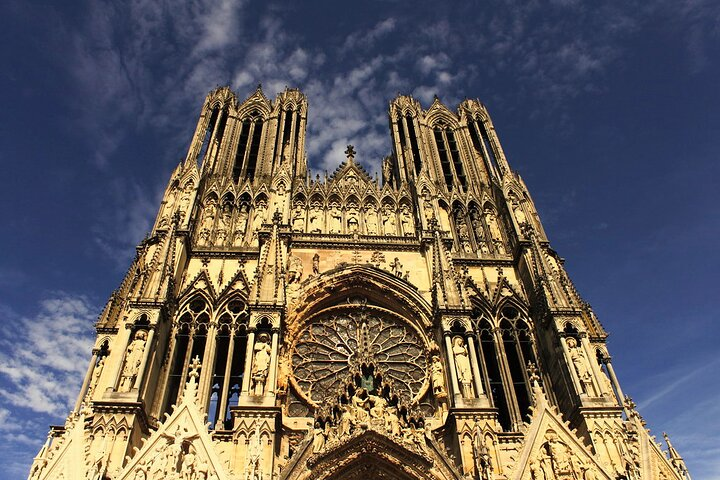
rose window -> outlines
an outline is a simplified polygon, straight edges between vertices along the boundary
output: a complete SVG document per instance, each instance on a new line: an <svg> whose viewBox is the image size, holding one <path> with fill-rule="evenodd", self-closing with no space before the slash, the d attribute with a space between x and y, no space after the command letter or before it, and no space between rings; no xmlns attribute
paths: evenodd
<svg viewBox="0 0 720 480"><path fill-rule="evenodd" d="M292 357L293 378L301 394L316 405L335 398L349 378L359 373L362 367L373 366L375 375L381 376L383 384L389 385L402 402L409 402L420 395L426 376L426 354L420 334L406 323L391 317L385 312L376 312L368 308L360 311L343 311L339 313L329 313L316 319L300 333L295 345Z"/></svg>

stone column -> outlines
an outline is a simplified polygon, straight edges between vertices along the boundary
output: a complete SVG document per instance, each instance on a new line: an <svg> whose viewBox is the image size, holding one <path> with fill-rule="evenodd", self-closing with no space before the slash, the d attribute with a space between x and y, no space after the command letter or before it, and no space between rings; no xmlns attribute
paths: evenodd
<svg viewBox="0 0 720 480"><path fill-rule="evenodd" d="M624 407L624 401L625 397L623 393L611 363L611 357L607 356L602 358L605 365L609 374L612 383L616 391L618 398L619 403Z"/></svg>
<svg viewBox="0 0 720 480"><path fill-rule="evenodd" d="M82 386L73 411L75 413L77 413L87 392L88 387L98 360L99 351L93 348L93 353L84 378Z"/></svg>
<svg viewBox="0 0 720 480"><path fill-rule="evenodd" d="M460 389L458 381L456 367L453 354L451 340L450 336L450 332L445 332L444 335L445 339L445 343L448 359L448 363L453 391L453 396L457 398L458 397L462 397L462 392Z"/></svg>
<svg viewBox="0 0 720 480"><path fill-rule="evenodd" d="M146 371L148 366L149 358L151 350L153 350L152 345L154 338L155 328L151 327L148 331L148 336L146 340L143 356L142 362L138 371L138 374L136 379L135 386L138 390L139 394L144 394L144 390L143 385L144 380L147 375Z"/></svg>
<svg viewBox="0 0 720 480"><path fill-rule="evenodd" d="M230 334L226 361L222 388L221 393L219 414L217 418L215 429L217 430L222 429L226 413L229 394L229 385L231 377L231 372L235 340L235 326L230 326Z"/></svg>
<svg viewBox="0 0 720 480"><path fill-rule="evenodd" d="M217 343L217 323L211 323L207 333L205 349L203 354L202 369L200 378L198 384L198 405L203 405L206 411L209 400L209 385L212 381L215 367L215 355Z"/></svg>
<svg viewBox="0 0 720 480"><path fill-rule="evenodd" d="M195 328L191 328L189 332L188 344L187 344L185 352L183 356L183 366L180 380L179 385L177 398L175 403L182 398L188 378L189 364L191 360L190 355L191 357L194 341Z"/></svg>
<svg viewBox="0 0 720 480"><path fill-rule="evenodd" d="M246 350L246 354L242 384L241 395L247 395L249 390L251 370L253 359L254 345L255 333L254 329L249 332L247 342Z"/></svg>
<svg viewBox="0 0 720 480"><path fill-rule="evenodd" d="M484 390L482 384L482 373L478 363L477 354L475 346L475 342L473 336L469 335L467 338L468 347L471 365L473 372L473 378L474 378L477 395L476 397L485 396Z"/></svg>
<svg viewBox="0 0 720 480"><path fill-rule="evenodd" d="M274 395L276 388L277 369L278 359L278 352L279 332L275 328L272 333L271 359L269 369L266 387L265 390L265 395Z"/></svg>
<svg viewBox="0 0 720 480"><path fill-rule="evenodd" d="M592 350L586 333L581 333L581 343L587 359L590 364L591 371L593 372L593 384L598 397L603 395L602 386L600 380L600 374L596 358L597 357Z"/></svg>
<svg viewBox="0 0 720 480"><path fill-rule="evenodd" d="M122 372L128 347L132 337L132 332L130 324L126 325L127 336L121 351L119 361L117 365L113 383L111 387L108 388L108 390L113 390L117 391L119 385Z"/></svg>

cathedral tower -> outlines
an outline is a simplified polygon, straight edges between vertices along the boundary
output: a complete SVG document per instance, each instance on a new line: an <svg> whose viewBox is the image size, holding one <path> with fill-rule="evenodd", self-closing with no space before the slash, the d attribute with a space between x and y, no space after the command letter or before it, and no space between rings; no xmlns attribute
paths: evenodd
<svg viewBox="0 0 720 480"><path fill-rule="evenodd" d="M393 148L382 164L382 179L371 177L356 160L357 151L350 145L335 172L323 178L309 173L305 151L307 99L300 91L289 88L270 101L259 88L242 102L225 86L207 95L186 159L172 172L151 233L137 248L135 260L96 322L97 338L78 399L64 426L54 426L33 464L30 479L184 480L329 479L472 479L557 480L690 478L682 459L666 437L668 454L649 434L631 399L623 394L606 347L606 331L574 287L547 238L525 183L509 166L486 107L477 100L466 100L453 112L437 99L426 110L412 97L400 96L390 103L389 120Z"/></svg>

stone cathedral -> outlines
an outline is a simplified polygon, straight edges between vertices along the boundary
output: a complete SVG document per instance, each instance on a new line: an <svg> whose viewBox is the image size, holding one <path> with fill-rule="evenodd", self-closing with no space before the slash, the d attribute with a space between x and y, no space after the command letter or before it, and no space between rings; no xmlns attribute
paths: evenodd
<svg viewBox="0 0 720 480"><path fill-rule="evenodd" d="M78 399L64 426L54 426L31 468L29 479L141 480L478 479L538 480L691 479L682 458L666 438L664 447L651 436L631 399L623 394L606 347L607 332L574 287L557 253L551 248L524 182L509 166L485 106L477 100L464 100L454 112L436 99L427 110L410 96L398 96L388 106L393 152L382 160L382 175L370 175L356 159L363 151L348 145L344 160L330 176L310 173L305 149L308 102L303 92L289 88L270 101L259 88L243 101L225 86L206 96L188 154L171 175L152 230L137 248L135 259L96 322L96 341Z"/></svg>

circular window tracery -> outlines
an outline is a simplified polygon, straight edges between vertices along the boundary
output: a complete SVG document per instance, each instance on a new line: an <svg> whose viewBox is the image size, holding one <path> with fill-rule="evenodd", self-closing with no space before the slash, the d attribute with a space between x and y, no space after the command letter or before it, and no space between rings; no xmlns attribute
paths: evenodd
<svg viewBox="0 0 720 480"><path fill-rule="evenodd" d="M358 374L362 375L362 367L372 366L375 374L381 376L383 384L390 385L401 401L406 402L417 401L424 392L427 368L427 357L423 339L413 327L383 310L366 307L355 310L335 308L317 317L300 332L293 348L291 360L294 383L300 395L315 406L335 398L348 378Z"/></svg>

